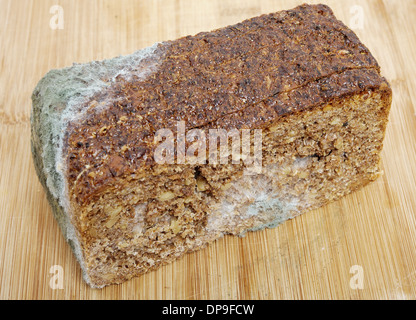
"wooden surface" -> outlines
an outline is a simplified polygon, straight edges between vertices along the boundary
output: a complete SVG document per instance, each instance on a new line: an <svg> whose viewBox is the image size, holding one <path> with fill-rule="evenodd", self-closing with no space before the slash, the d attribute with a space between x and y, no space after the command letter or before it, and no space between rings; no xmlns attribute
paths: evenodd
<svg viewBox="0 0 416 320"><path fill-rule="evenodd" d="M200 252L193 253L165 267L120 285L93 291L82 281L80 269L59 230L33 167L29 142L30 126L31 93L40 78L50 69L68 66L75 62L84 62L127 54L156 42L225 26L256 15L295 7L299 1L163 0L147 1L143 0L99 1L0 0L0 299L416 299L416 106L416 58L416 1L373 0L367 1L321 1L331 6L338 18L350 26L370 49L382 67L382 72L392 84L394 96L382 160L384 175L369 186L337 202L294 219L276 228L249 234L245 238L225 237ZM64 9L64 29L52 29L50 8L57 3ZM50 269L55 265L62 266L63 289L52 289Z"/></svg>

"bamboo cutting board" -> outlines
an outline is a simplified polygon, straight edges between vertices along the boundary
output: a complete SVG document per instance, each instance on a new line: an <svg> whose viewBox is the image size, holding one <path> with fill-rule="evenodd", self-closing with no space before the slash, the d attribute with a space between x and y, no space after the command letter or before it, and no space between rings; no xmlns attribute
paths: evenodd
<svg viewBox="0 0 416 320"><path fill-rule="evenodd" d="M130 53L157 42L229 25L256 15L292 8L303 2L286 0L243 1L221 0L194 1L188 0L122 1L40 0L0 0L0 299L416 299L416 137L416 58L416 1L373 0L363 1L320 1L330 5L337 17L352 28L370 49L380 64L384 75L392 85L394 98L382 156L383 176L363 189L321 209L310 212L275 228L249 234L243 238L227 236L201 251L190 254L171 264L122 284L98 290L91 289L81 280L81 272L53 217L44 192L36 176L30 152L30 124L31 94L38 81L50 69L68 66L75 62L88 62ZM62 282L55 282L58 273Z"/></svg>

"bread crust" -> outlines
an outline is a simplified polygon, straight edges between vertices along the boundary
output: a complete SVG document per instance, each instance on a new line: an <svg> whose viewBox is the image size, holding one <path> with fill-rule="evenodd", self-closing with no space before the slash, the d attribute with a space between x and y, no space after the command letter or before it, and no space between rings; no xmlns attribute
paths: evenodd
<svg viewBox="0 0 416 320"><path fill-rule="evenodd" d="M140 63L142 69L157 62L157 72L143 79L118 77L108 89L93 96L84 105L91 110L84 119L69 124L65 141L65 154L69 154L67 172L69 185L75 185L74 198L80 205L116 177L135 173L155 164L153 157L155 131L164 128L175 129L177 121L185 121L186 129L199 128L221 128L227 130L235 128L265 128L287 114L309 109L330 101L382 86L389 92L389 85L380 74L378 64L367 48L360 42L356 35L334 16L330 8L324 5L301 5L295 9L259 16L231 26L163 43L158 45L159 56L151 56ZM115 102L94 112L94 106L109 101ZM79 176L88 167L85 173Z"/></svg>

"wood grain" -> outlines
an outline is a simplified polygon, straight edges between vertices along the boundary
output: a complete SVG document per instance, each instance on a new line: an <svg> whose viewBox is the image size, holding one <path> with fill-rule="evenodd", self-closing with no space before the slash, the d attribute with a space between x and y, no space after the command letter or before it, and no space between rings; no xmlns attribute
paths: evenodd
<svg viewBox="0 0 416 320"><path fill-rule="evenodd" d="M249 234L243 238L227 236L201 251L193 253L165 267L120 285L93 291L82 281L80 269L59 230L33 167L29 142L30 126L31 93L39 80L49 69L68 66L75 62L84 62L127 54L156 42L228 25L256 15L291 8L303 2L284 0L244 1L218 0L202 1L180 0L137 1L25 0L0 0L0 299L416 299L416 83L413 78L416 73L416 1L375 0L361 1L320 1L330 5L339 19L350 25L379 61L384 76L391 82L394 98L382 158L384 175L369 186L337 202L294 219L276 228ZM50 7L58 3L64 10L64 28L55 30L50 28ZM63 266L63 289L52 289L50 268L55 265ZM362 267L363 288L354 288L351 282L353 266ZM356 4L363 10L363 29L356 26Z"/></svg>

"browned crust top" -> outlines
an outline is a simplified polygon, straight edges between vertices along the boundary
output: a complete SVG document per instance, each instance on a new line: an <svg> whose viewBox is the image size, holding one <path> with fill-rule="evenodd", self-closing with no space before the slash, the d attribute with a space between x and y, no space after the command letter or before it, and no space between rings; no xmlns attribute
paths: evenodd
<svg viewBox="0 0 416 320"><path fill-rule="evenodd" d="M178 120L185 121L187 129L218 127L228 130L234 128L264 128L279 117L289 113L298 112L340 97L379 87L384 81L379 72L379 66L369 51L359 40L356 35L334 16L330 8L324 5L303 5L294 9L260 16L215 31L201 33L160 44L157 50L159 54L157 71L144 79L134 78L126 81L121 75L109 90L94 97L85 107L91 109L83 120L71 123L68 128L66 138L68 180L70 188L76 184L71 194L79 203L83 202L113 179L153 165L154 134L158 129L167 128L174 131ZM98 111L91 107L106 100L115 101L112 105ZM141 62L143 66L154 64L155 57L150 57Z"/></svg>

